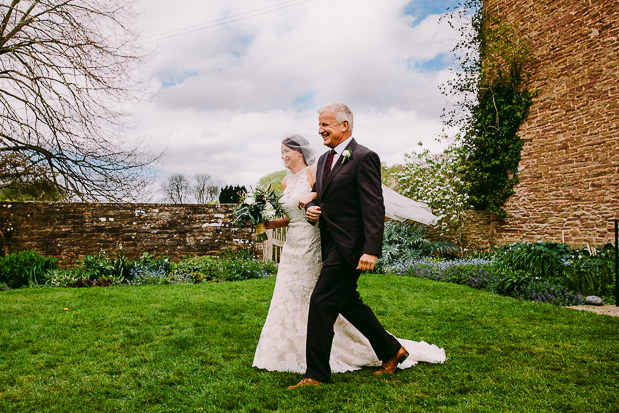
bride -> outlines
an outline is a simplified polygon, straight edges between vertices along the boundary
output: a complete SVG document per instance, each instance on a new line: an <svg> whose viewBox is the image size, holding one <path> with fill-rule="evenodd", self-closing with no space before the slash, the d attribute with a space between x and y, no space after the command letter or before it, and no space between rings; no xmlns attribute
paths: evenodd
<svg viewBox="0 0 619 413"><path fill-rule="evenodd" d="M306 371L305 349L310 298L322 266L319 229L305 221L305 210L300 207L311 200L314 195L311 191L316 177L315 157L307 140L298 134L284 138L281 145L282 159L289 173L282 181L283 195L280 201L287 217L265 223L268 230L288 226L286 241L281 256L274 291L269 310L254 357L253 366L271 371L282 371L302 373ZM331 372L340 373L359 369L364 366L382 366L368 340L353 326L340 315L334 326L335 333L330 358ZM445 351L429 343L398 339L409 353L409 357L397 367L408 368L420 362L441 363L445 361Z"/></svg>

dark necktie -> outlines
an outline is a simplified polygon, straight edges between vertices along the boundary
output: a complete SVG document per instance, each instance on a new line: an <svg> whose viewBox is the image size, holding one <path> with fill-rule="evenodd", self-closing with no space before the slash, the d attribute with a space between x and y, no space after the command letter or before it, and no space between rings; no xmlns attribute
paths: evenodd
<svg viewBox="0 0 619 413"><path fill-rule="evenodd" d="M326 181L332 168L333 159L336 152L333 148L329 154L326 163L325 168L324 179L326 183Z"/></svg>

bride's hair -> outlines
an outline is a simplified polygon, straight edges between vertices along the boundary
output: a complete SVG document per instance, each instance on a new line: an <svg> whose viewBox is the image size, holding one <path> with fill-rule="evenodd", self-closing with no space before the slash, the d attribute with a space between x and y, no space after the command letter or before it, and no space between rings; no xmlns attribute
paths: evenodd
<svg viewBox="0 0 619 413"><path fill-rule="evenodd" d="M315 157L314 152L311 147L309 143L303 136L296 134L287 137L282 140L282 144L293 150L300 152L303 156L303 160L306 166L312 166L315 162Z"/></svg>

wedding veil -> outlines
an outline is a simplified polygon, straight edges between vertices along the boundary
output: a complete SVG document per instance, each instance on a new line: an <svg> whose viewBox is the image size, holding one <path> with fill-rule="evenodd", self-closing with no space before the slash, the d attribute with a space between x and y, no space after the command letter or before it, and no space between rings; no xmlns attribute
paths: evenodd
<svg viewBox="0 0 619 413"><path fill-rule="evenodd" d="M296 134L287 137L282 140L282 144L292 149L302 153L305 161L306 165L310 166L314 165L316 161L316 157L315 153L307 139L300 135Z"/></svg>
<svg viewBox="0 0 619 413"><path fill-rule="evenodd" d="M432 214L431 209L424 203L418 202L399 194L395 191L383 184L382 187L385 209L385 213L386 217L394 220L401 221L411 220L417 222L427 225L433 225L437 222L438 218Z"/></svg>

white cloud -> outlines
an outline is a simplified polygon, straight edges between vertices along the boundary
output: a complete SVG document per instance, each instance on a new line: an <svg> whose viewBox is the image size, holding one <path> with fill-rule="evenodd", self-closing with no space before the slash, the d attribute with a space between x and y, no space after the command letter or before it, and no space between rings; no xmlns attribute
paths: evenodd
<svg viewBox="0 0 619 413"><path fill-rule="evenodd" d="M404 153L416 149L419 140L436 152L443 148L433 140L441 130L440 116L445 100L437 88L449 76L445 71L429 70L423 64L446 58L458 34L434 14L416 20L402 11L407 7L414 9L415 4L405 0L343 0L336 2L317 0L280 3L279 10L259 15L241 14L275 5L279 1L177 0L173 6L161 0L143 0L142 24L145 40L162 39L146 44L155 47L156 53L147 69L153 76L153 86L158 92L158 98L141 109L142 133L150 136L155 150L167 147L167 153L162 160L161 177L180 172L189 175L206 171L230 184L254 185L261 176L282 168L279 153L280 141L289 134L300 133L319 144L316 108L325 102L340 101L347 103L355 113L355 138L376 151L389 164L402 161ZM190 27L207 22L210 28L176 36L171 30ZM226 24L219 20L228 16L241 20Z"/></svg>

